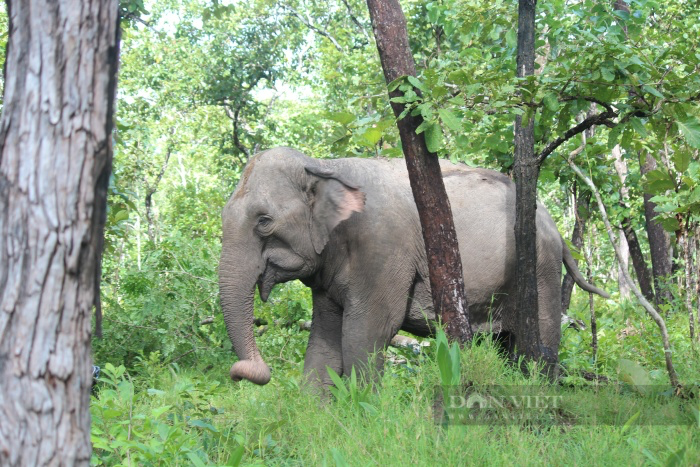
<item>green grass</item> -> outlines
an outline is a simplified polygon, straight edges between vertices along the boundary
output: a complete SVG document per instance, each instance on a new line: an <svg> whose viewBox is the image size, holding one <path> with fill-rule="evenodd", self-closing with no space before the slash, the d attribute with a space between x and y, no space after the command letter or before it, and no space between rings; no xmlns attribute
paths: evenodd
<svg viewBox="0 0 700 467"><path fill-rule="evenodd" d="M94 465L323 465L513 465L561 464L572 465L690 465L700 463L700 427L696 417L694 425L659 426L636 414L662 410L675 416L699 410L700 402L657 393L642 395L631 386L612 384L603 387L561 386L564 416L554 421L522 421L507 425L445 426L435 423L432 406L441 380L437 357L431 349L424 355L401 352L407 363L388 365L372 391L348 391L344 397L318 396L301 388L301 364L292 365L285 371L273 374L272 382L263 388L247 383L231 383L225 366L206 373L193 369L159 366L156 360L143 362L133 380L120 369L106 367L98 398L92 399ZM555 390L541 376L526 377L502 360L493 344L488 341L461 351L461 385L472 389L498 385L526 385L539 390ZM613 425L592 425L589 419L594 410L617 423ZM682 363L685 374L699 369L696 356ZM351 390L351 381L346 379L344 384Z"/></svg>

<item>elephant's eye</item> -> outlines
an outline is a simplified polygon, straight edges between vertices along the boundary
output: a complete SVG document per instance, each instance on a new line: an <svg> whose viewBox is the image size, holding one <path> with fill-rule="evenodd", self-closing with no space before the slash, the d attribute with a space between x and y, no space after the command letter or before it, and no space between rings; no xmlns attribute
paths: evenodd
<svg viewBox="0 0 700 467"><path fill-rule="evenodd" d="M270 225L272 221L271 217L270 217L266 215L263 215L258 218L257 227L260 228L266 228Z"/></svg>

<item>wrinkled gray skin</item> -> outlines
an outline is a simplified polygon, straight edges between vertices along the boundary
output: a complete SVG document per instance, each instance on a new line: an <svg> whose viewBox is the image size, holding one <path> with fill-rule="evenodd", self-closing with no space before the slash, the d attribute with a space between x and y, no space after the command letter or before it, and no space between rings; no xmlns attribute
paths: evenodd
<svg viewBox="0 0 700 467"><path fill-rule="evenodd" d="M369 352L385 347L400 328L423 337L433 332L433 315L426 258L419 220L403 160L359 159L315 160L289 148L276 148L256 155L247 165L236 190L223 210L223 246L220 265L220 294L227 331L240 360L229 370L233 380L246 379L258 384L267 384L271 372L259 353L253 334L253 300L256 285L264 302L274 285L298 278L313 290L313 318L304 367L305 374L317 383L329 384L326 365L340 374L348 373L352 366L366 364ZM513 182L498 172L442 162L443 176L452 207L462 257L471 323L475 331L513 333L516 320L509 298L514 296L515 278L514 213L515 195ZM560 289L562 261L583 289L606 295L584 281L545 207L538 205L537 218L539 321L542 345L556 358L560 341Z"/></svg>

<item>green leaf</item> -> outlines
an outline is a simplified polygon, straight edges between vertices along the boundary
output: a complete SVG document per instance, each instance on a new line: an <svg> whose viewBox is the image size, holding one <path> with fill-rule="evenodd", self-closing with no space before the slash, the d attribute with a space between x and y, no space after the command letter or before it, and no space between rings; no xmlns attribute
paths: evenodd
<svg viewBox="0 0 700 467"><path fill-rule="evenodd" d="M365 130L361 135L362 138L367 141L370 145L374 145L381 139L382 135L382 131L378 128L374 127L370 127Z"/></svg>
<svg viewBox="0 0 700 467"><path fill-rule="evenodd" d="M517 30L514 28L509 28L508 32L506 34L506 42L507 46L512 48L517 46Z"/></svg>
<svg viewBox="0 0 700 467"><path fill-rule="evenodd" d="M461 132L462 128L461 119L458 118L453 112L448 109L440 109L438 112L440 118L445 125L452 130L456 132Z"/></svg>
<svg viewBox="0 0 700 467"><path fill-rule="evenodd" d="M425 131L425 139L427 147L429 152L433 153L437 153L443 144L443 135L442 130L440 126L434 123L428 125Z"/></svg>
<svg viewBox="0 0 700 467"><path fill-rule="evenodd" d="M427 92L427 89L419 79L413 76L409 75L408 74L407 78L410 84L414 86L416 88L424 92Z"/></svg>
<svg viewBox="0 0 700 467"><path fill-rule="evenodd" d="M331 390L338 399L343 399L349 397L349 392L346 387L344 382L340 376L331 368L327 366L326 368L329 375L331 379L335 386L336 391L333 391L333 387Z"/></svg>
<svg viewBox="0 0 700 467"><path fill-rule="evenodd" d="M552 93L547 93L543 98L543 104L544 102L546 108L551 111L554 112L558 110L559 106L559 102L556 94Z"/></svg>
<svg viewBox="0 0 700 467"><path fill-rule="evenodd" d="M187 455L188 459L191 461L194 466L199 467L206 467L206 464L199 457L195 452L188 452Z"/></svg>
<svg viewBox="0 0 700 467"><path fill-rule="evenodd" d="M388 84L388 91L391 92L397 89L405 80L407 76L408 75L402 75L394 80Z"/></svg>
<svg viewBox="0 0 700 467"><path fill-rule="evenodd" d="M672 159L675 169L679 172L685 172L688 168L690 164L691 160L691 155L690 151L679 149L672 155Z"/></svg>
<svg viewBox="0 0 700 467"><path fill-rule="evenodd" d="M615 75L614 71L606 67L601 67L600 71L603 79L608 82L611 82L615 80Z"/></svg>
<svg viewBox="0 0 700 467"><path fill-rule="evenodd" d="M460 366L460 350L458 345L455 342L450 349L451 363L451 385L455 386L459 384L461 375Z"/></svg>
<svg viewBox="0 0 700 467"><path fill-rule="evenodd" d="M330 112L325 115L327 119L338 122L342 125L347 125L353 122L357 118L353 114L346 112Z"/></svg>
<svg viewBox="0 0 700 467"><path fill-rule="evenodd" d="M659 98L663 99L664 97L657 89L653 87L648 85L643 85L642 90Z"/></svg>
<svg viewBox="0 0 700 467"><path fill-rule="evenodd" d="M619 140L620 135L624 127L623 125L617 125L609 131L608 136L608 149L611 149L617 145Z"/></svg>
<svg viewBox="0 0 700 467"><path fill-rule="evenodd" d="M245 448L243 445L239 445L231 454L228 460L228 465L234 467L238 467L240 464L243 456L245 452Z"/></svg>
<svg viewBox="0 0 700 467"><path fill-rule="evenodd" d="M682 121L677 121L678 128L682 133L687 143L691 146L695 148L700 148L700 122L697 118L693 116L689 116L686 120Z"/></svg>
<svg viewBox="0 0 700 467"><path fill-rule="evenodd" d="M645 127L643 123L640 118L632 118L630 121L632 127L641 137L645 137L647 136L647 132Z"/></svg>
<svg viewBox="0 0 700 467"><path fill-rule="evenodd" d="M115 214L112 220L116 223L125 220L129 218L129 212L126 210L121 210L116 213Z"/></svg>
<svg viewBox="0 0 700 467"><path fill-rule="evenodd" d="M159 418L161 415L171 409L172 408L171 404L166 406L159 407L152 409L151 414L152 412L152 418L155 419Z"/></svg>
<svg viewBox="0 0 700 467"><path fill-rule="evenodd" d="M200 428L208 430L212 432L213 433L218 433L219 431L217 428L212 425L201 420L190 420L188 424L191 426Z"/></svg>
<svg viewBox="0 0 700 467"><path fill-rule="evenodd" d="M647 193L654 194L662 193L668 190L672 190L676 188L676 184L667 171L663 169L656 169L646 173L646 178L645 189Z"/></svg>

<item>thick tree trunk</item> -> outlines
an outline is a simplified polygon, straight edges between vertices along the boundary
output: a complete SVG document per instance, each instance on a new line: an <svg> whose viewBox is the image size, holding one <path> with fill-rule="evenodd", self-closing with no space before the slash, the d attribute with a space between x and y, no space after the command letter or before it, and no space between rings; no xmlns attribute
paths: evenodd
<svg viewBox="0 0 700 467"><path fill-rule="evenodd" d="M514 174L516 189L515 243L517 260L516 267L517 294L516 299L519 331L514 339L519 353L532 360L544 360L547 365L556 365L557 355L543 355L539 331L537 276L536 223L536 212L537 182L540 168L534 149L534 116L529 117L528 121L523 121L523 116L519 115L515 118L514 141L515 145L514 162ZM533 76L535 55L535 18L536 0L519 0L517 59L517 77Z"/></svg>
<svg viewBox="0 0 700 467"><path fill-rule="evenodd" d="M57 1L8 0L9 29L3 110L0 130L0 466L88 465L91 456L89 403L91 382L90 313L95 298L105 213L107 185L111 167L111 130L118 58L118 2L114 0Z"/></svg>
<svg viewBox="0 0 700 467"><path fill-rule="evenodd" d="M467 307L461 259L449 201L446 192L437 156L428 151L423 134L417 134L415 130L423 121L422 117L408 115L397 122L409 175L410 182L420 218L427 255L433 303L436 314L447 324L447 335L461 342L470 341L472 334L468 321ZM409 45L405 18L398 0L367 0L372 25L386 81L390 83L403 76L416 76L415 64ZM397 118L403 111L405 105L393 102L392 107ZM390 97L402 96L402 92L398 89L389 93Z"/></svg>
<svg viewBox="0 0 700 467"><path fill-rule="evenodd" d="M666 284L669 279L672 272L672 268L670 236L664 229L661 224L657 223L654 219L656 215L655 209L656 205L651 199L653 195L644 193L644 211L646 223L646 230L650 248L650 252L655 293L655 304L671 303L672 297ZM656 161L651 154L640 154L640 166L642 174L646 174L657 167Z"/></svg>
<svg viewBox="0 0 700 467"><path fill-rule="evenodd" d="M574 189L574 203L575 223L571 241L573 246L581 251L583 244L583 238L585 233L588 216L590 201L590 192L581 193L581 190ZM562 311L565 312L569 307L573 287L575 283L573 277L567 271L562 282ZM575 260L575 261L578 266L578 260Z"/></svg>

